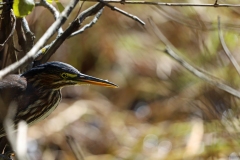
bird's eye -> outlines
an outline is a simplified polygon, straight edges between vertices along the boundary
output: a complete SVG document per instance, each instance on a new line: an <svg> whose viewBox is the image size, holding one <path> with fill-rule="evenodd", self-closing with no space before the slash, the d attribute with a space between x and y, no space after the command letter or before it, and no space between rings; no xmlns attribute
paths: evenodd
<svg viewBox="0 0 240 160"><path fill-rule="evenodd" d="M63 79L64 77L64 79L68 78L68 75L66 73L62 73L61 75Z"/></svg>

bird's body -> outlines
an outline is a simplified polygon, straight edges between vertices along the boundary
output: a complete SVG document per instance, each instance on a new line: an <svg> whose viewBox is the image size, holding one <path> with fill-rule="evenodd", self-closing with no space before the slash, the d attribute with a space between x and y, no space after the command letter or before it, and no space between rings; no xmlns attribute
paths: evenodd
<svg viewBox="0 0 240 160"><path fill-rule="evenodd" d="M27 121L26 122L31 125L47 117L58 105L61 100L61 93L60 91L62 87L70 85L77 85L85 83L105 86L112 87L116 87L116 85L110 82L100 79L82 74L77 70L71 66L67 64L59 62L49 62L42 65L35 67L21 75L7 75L4 79L0 80L0 137L3 137L5 134L3 123L7 112L10 105L16 105L16 112L14 120L15 124L16 124L21 120Z"/></svg>

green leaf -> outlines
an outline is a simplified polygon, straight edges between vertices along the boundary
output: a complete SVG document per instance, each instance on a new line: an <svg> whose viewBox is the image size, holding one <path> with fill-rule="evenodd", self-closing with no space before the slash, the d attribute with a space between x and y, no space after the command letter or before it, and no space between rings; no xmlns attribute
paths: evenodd
<svg viewBox="0 0 240 160"><path fill-rule="evenodd" d="M13 7L13 11L16 17L24 17L31 13L35 5L34 0L14 0Z"/></svg>
<svg viewBox="0 0 240 160"><path fill-rule="evenodd" d="M62 4L62 3L58 1L60 0L46 0L48 3L53 4L53 2L55 2L59 11L62 12L65 8Z"/></svg>
<svg viewBox="0 0 240 160"><path fill-rule="evenodd" d="M53 0L45 0L49 3L52 4L53 2Z"/></svg>
<svg viewBox="0 0 240 160"><path fill-rule="evenodd" d="M56 3L59 11L62 12L64 9L64 5L63 7L62 3L57 0L55 0Z"/></svg>

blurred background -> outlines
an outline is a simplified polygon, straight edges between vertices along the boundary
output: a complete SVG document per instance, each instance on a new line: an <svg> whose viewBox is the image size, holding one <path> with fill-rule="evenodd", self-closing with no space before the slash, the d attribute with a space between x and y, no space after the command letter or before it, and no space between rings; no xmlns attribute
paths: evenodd
<svg viewBox="0 0 240 160"><path fill-rule="evenodd" d="M227 57L219 40L217 21L217 17L221 17L221 24L225 41L229 49L237 61L240 61L239 50L240 14L239 7L179 7L140 5L141 4L130 5L112 4L140 18L147 24L143 27L135 21L107 8L105 8L99 20L92 28L88 29L82 34L69 39L62 45L52 57L50 61L61 61L71 64L83 73L111 81L120 86L116 89L93 86L70 87L62 89L63 99L60 105L50 116L40 123L29 128L28 133L28 151L32 160L72 160L76 158L69 144L80 154L84 156L86 160L121 160L194 159L239 159L240 142L239 137L239 100L194 76L174 60L163 52L165 47L154 33L149 21L154 22L172 44L176 47L182 57L191 64L217 77L234 88L238 89L240 77L232 64ZM50 12L42 7L36 7L33 13L27 17L31 30L36 34L36 42L54 21L53 17ZM214 4L215 0L189 0L173 1L167 0L162 2ZM75 9L71 16L64 26L65 29L77 14L80 7L80 3ZM227 1L219 1L219 3L240 4L237 0ZM95 3L85 2L83 6L82 11ZM70 1L61 0L65 7ZM90 17L85 24L91 21Z"/></svg>

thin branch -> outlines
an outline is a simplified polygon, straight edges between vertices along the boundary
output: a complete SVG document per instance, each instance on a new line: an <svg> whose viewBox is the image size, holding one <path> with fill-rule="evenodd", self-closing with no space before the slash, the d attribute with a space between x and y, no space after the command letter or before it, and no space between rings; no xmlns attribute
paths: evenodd
<svg viewBox="0 0 240 160"><path fill-rule="evenodd" d="M22 26L25 33L26 34L30 34L31 36L35 36L34 35L31 31L30 29L27 21L26 18L23 18L22 22Z"/></svg>
<svg viewBox="0 0 240 160"><path fill-rule="evenodd" d="M13 19L13 23L11 31L8 36L6 40L1 44L0 45L0 50L2 50L4 46L8 41L10 38L11 36L12 38L16 25L16 18L14 14L12 8L10 11L12 19Z"/></svg>
<svg viewBox="0 0 240 160"><path fill-rule="evenodd" d="M97 22L99 18L102 14L103 9L101 9L96 15L90 23L85 25L79 30L71 34L68 38L75 36L82 33L88 28L92 27L95 23L96 25L96 21Z"/></svg>
<svg viewBox="0 0 240 160"><path fill-rule="evenodd" d="M81 23L88 17L93 15L99 12L104 6L104 4L100 3L98 3L90 7L81 13L70 25L61 36L56 39L56 40L52 42L50 46L46 52L44 52L43 57L39 60L34 62L34 65L36 65L47 62L47 61L55 52L64 41L75 31L79 28Z"/></svg>
<svg viewBox="0 0 240 160"><path fill-rule="evenodd" d="M17 62L14 63L0 71L0 79L1 79L8 74L15 71L20 68L25 66L26 64L31 63L34 59L35 56L39 49L43 47L43 46L50 38L63 23L65 22L72 11L77 4L79 0L72 0L70 3L64 10L59 17L49 28L45 33L39 40L33 48L21 59Z"/></svg>
<svg viewBox="0 0 240 160"><path fill-rule="evenodd" d="M82 9L85 2L84 0L80 5L79 9L78 10L75 18L73 19L76 19L80 13Z"/></svg>
<svg viewBox="0 0 240 160"><path fill-rule="evenodd" d="M167 39L163 34L151 20L150 23L151 24L153 28L155 33L159 39L163 42L166 47L167 48L163 51L166 53L170 56L185 68L190 72L199 78L207 82L216 87L229 93L238 98L240 98L240 92L237 90L225 84L219 80L215 77L209 74L207 74L194 67L187 62L171 49L177 50L175 48Z"/></svg>
<svg viewBox="0 0 240 160"><path fill-rule="evenodd" d="M206 74L197 69L188 63L184 60L178 55L168 46L167 45L167 50L166 48L165 52L177 61L185 68L191 72L193 74L201 79L206 81L214 86L218 87L218 88L227 92L237 97L238 98L240 98L240 92L237 90L229 86L218 80L217 79L217 78Z"/></svg>
<svg viewBox="0 0 240 160"><path fill-rule="evenodd" d="M129 13L114 6L113 6L102 0L97 0L102 3L111 9L120 13L138 22L142 25L145 25L145 22L141 20L141 19L136 16ZM122 3L123 3L123 1L119 2Z"/></svg>
<svg viewBox="0 0 240 160"><path fill-rule="evenodd" d="M25 53L29 52L34 45L35 36L31 31L28 24L27 20L24 18L22 20L22 29L23 29L26 40L24 45ZM30 64L32 63L28 64L26 68L24 70L26 69L27 70L31 68L32 64Z"/></svg>
<svg viewBox="0 0 240 160"><path fill-rule="evenodd" d="M206 4L190 3L172 3L156 2L140 1L125 1L124 4L132 4L136 5L134 4L145 5L153 5L166 6L173 7L178 6L182 7L184 6L201 7L240 7L240 4ZM104 0L104 2L109 3L122 3L122 0ZM92 2L96 2L96 0L80 0L83 1Z"/></svg>
<svg viewBox="0 0 240 160"><path fill-rule="evenodd" d="M22 20L22 27L26 37L27 41L31 41L32 44L30 45L33 45L35 37L33 33L31 31L28 24L27 20L24 18Z"/></svg>
<svg viewBox="0 0 240 160"><path fill-rule="evenodd" d="M225 53L226 53L227 56L237 71L240 76L240 67L238 63L231 53L227 46L225 42L221 28L220 19L220 17L218 17L218 28L219 38Z"/></svg>
<svg viewBox="0 0 240 160"><path fill-rule="evenodd" d="M36 6L42 6L48 9L53 15L56 21L57 19L58 18L60 14L58 10L51 4L49 3L45 0L40 0L40 2L36 2ZM63 30L61 26L58 30L58 36L60 36L63 32Z"/></svg>

